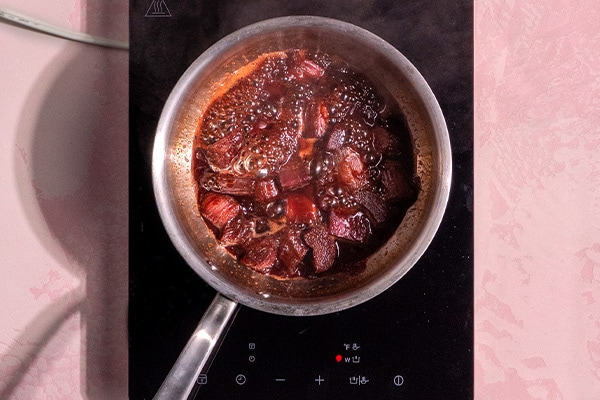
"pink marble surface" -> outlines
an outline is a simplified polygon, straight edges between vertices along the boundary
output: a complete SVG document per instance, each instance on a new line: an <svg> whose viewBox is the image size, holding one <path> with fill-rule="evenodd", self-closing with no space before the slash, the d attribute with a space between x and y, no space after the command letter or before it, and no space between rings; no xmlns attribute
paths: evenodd
<svg viewBox="0 0 600 400"><path fill-rule="evenodd" d="M128 146L127 107L127 52L75 43L0 23L0 112L2 124L0 155L1 226L0 257L0 399L127 399L127 347L126 324L127 296L127 153ZM120 1L82 2L69 0L25 2L11 0L2 2L2 7L66 28L123 40L127 40L127 5Z"/></svg>
<svg viewBox="0 0 600 400"><path fill-rule="evenodd" d="M477 399L600 399L600 54L599 3L595 1L570 0L549 2L475 1L475 356L475 393Z"/></svg>
<svg viewBox="0 0 600 400"><path fill-rule="evenodd" d="M600 32L597 21L600 3L592 0L529 1L475 0L475 399L600 399L600 125ZM118 399L127 397L126 317L127 293L127 53L68 42L0 24L0 127L0 173L0 265L0 399ZM54 2L3 0L0 5L61 26L125 40L127 32L127 2L113 1L58 0Z"/></svg>

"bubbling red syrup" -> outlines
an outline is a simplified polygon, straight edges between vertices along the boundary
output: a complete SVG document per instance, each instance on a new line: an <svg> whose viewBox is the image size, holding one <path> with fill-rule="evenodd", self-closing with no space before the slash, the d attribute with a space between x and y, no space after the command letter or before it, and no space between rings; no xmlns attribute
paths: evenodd
<svg viewBox="0 0 600 400"><path fill-rule="evenodd" d="M411 135L398 106L386 93L376 90L369 80L336 57L295 48L295 50L265 54L251 71L214 99L200 120L194 143L193 173L197 188L199 210L204 220L219 242L243 265L258 272L282 278L308 277L337 272L358 273L364 269L366 259L384 244L395 232L407 210L417 200L419 181L416 175Z"/></svg>

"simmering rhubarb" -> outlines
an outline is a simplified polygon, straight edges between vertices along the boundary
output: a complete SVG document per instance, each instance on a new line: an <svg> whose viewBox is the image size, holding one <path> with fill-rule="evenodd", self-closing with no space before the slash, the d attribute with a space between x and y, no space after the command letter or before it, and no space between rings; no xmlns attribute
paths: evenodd
<svg viewBox="0 0 600 400"><path fill-rule="evenodd" d="M377 88L365 75L354 70L335 56L297 49L265 54L252 70L214 98L202 117L195 136L193 169L200 213L217 240L244 266L258 272L282 278L306 278L338 272L359 273L364 269L366 259L380 248L396 231L407 210L416 200L419 190L419 181L416 176L412 139L400 109L385 89Z"/></svg>

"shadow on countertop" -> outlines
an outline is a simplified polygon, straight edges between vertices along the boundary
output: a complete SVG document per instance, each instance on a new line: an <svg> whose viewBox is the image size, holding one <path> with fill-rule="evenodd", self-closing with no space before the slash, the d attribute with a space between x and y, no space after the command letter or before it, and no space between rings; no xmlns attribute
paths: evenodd
<svg viewBox="0 0 600 400"><path fill-rule="evenodd" d="M14 158L22 163L14 168L21 172L17 178L22 205L29 217L32 229L51 255L80 281L81 285L53 301L30 322L15 342L24 345L14 346L0 362L0 371L4 360L11 360L11 377L0 386L0 399L10 398L18 390L21 395L37 388L20 385L43 349L61 329L65 329L65 322L80 315L81 337L81 397L91 399L127 399L127 377L128 217L128 52L77 44L67 46L39 78L23 110L19 128L24 154ZM80 30L96 35L111 38L124 38L127 34L127 4L114 0L99 2L82 2L80 15L88 17Z"/></svg>

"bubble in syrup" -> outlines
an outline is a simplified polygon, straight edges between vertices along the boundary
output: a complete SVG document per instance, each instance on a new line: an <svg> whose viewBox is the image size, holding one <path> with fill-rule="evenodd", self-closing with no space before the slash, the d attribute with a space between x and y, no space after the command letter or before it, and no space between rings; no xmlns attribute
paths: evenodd
<svg viewBox="0 0 600 400"><path fill-rule="evenodd" d="M274 219L278 219L282 217L285 213L286 209L285 202L281 200L277 200L279 201L272 202L267 205L266 210L267 216Z"/></svg>
<svg viewBox="0 0 600 400"><path fill-rule="evenodd" d="M258 179L261 179L266 177L267 175L268 177L268 169L266 168L262 168L258 170L256 175Z"/></svg>

